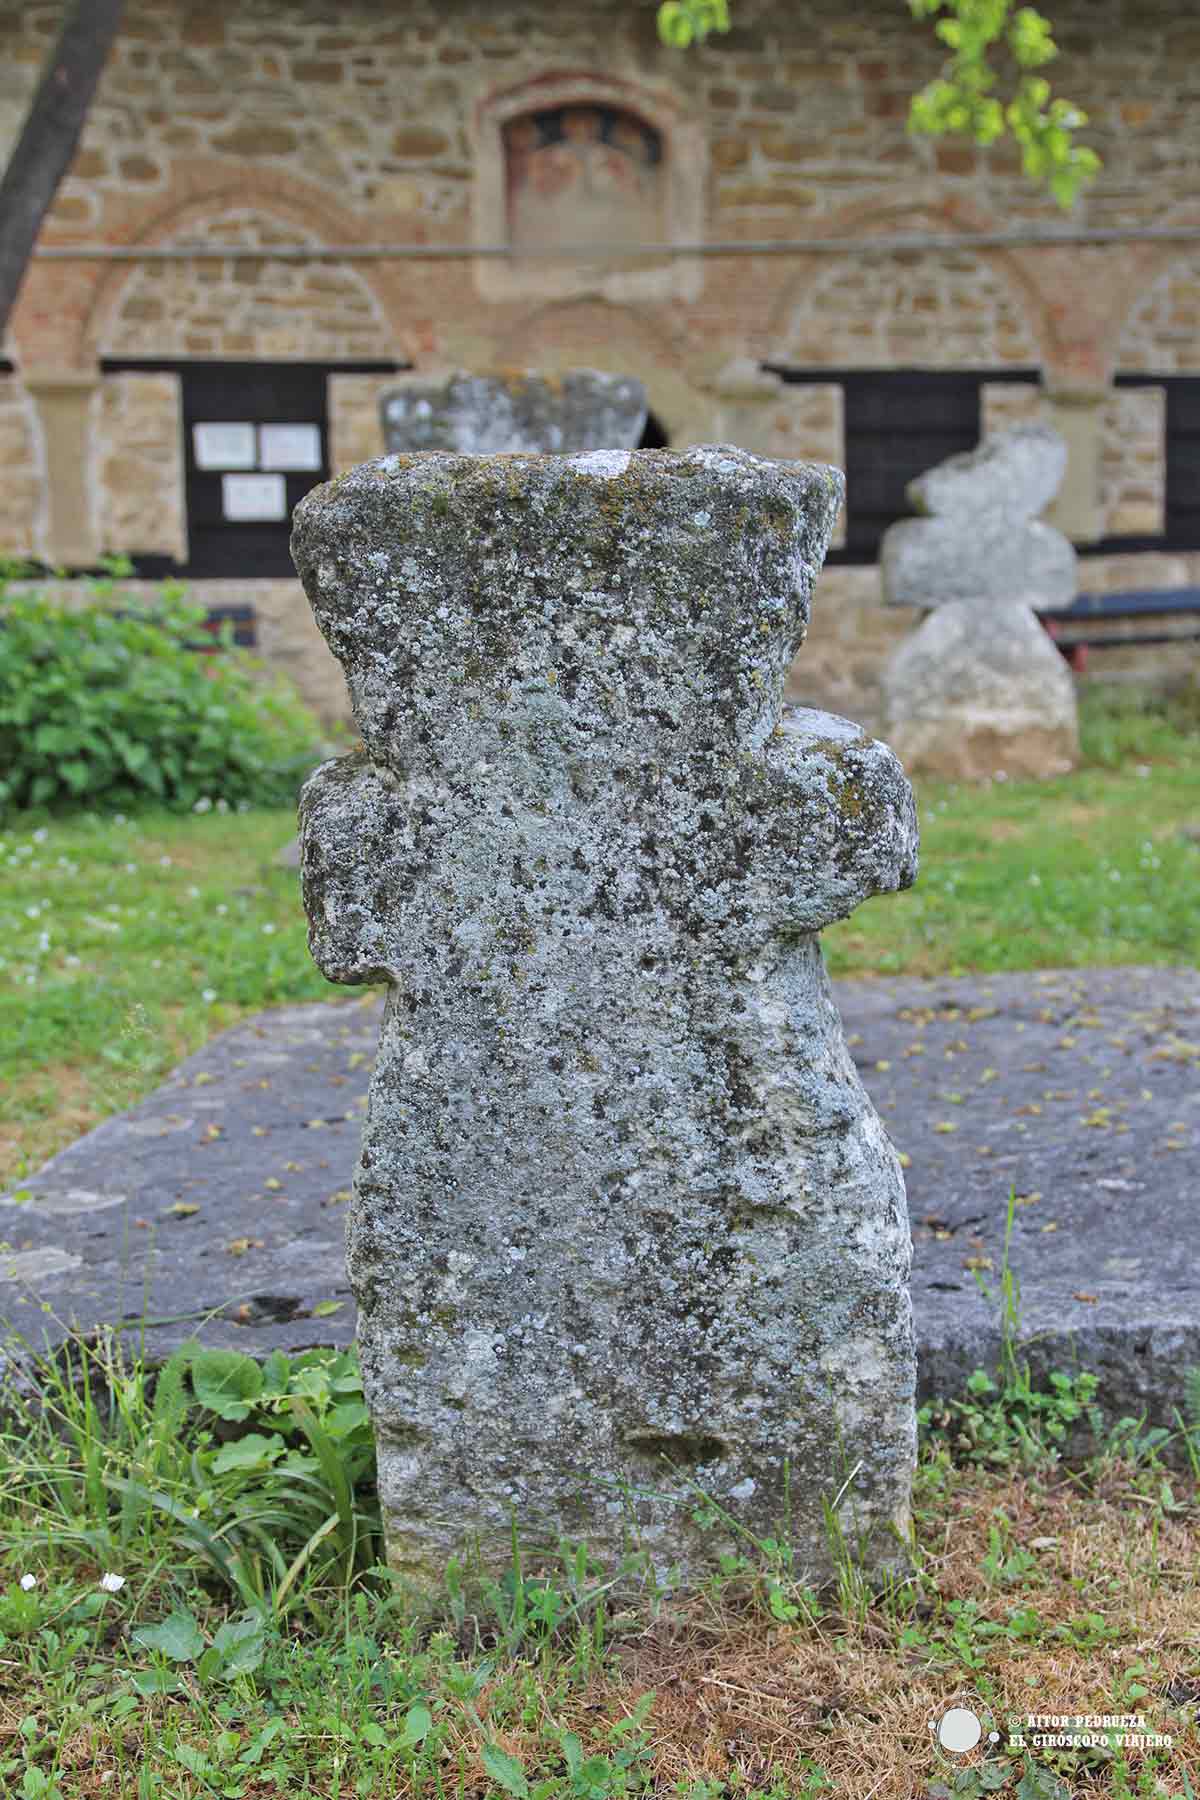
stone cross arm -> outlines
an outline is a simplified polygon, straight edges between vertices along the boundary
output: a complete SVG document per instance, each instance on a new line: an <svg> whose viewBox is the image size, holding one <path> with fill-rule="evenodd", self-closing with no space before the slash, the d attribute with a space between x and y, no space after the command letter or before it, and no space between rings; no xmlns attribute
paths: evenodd
<svg viewBox="0 0 1200 1800"><path fill-rule="evenodd" d="M754 953L775 935L816 932L849 915L866 897L911 886L917 869L918 830L911 788L890 749L847 721L817 712L790 708L764 749L730 759L722 786L689 798L664 770L658 778L663 801L655 828L601 808L575 820L524 806L512 795L493 810L478 796L465 807L378 767L364 754L325 764L307 780L301 802L302 876L313 958L330 981L404 983L431 930L483 959L496 939L522 939L539 930L549 904L585 916L612 914L606 896L623 912L673 936L699 936L728 953ZM666 816L674 817L675 833L660 829ZM535 878L538 869L551 871L548 883Z"/></svg>

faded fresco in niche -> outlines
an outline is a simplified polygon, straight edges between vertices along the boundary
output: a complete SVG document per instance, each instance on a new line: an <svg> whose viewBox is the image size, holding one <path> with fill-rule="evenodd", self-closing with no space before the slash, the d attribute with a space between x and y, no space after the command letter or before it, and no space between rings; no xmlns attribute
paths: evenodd
<svg viewBox="0 0 1200 1800"><path fill-rule="evenodd" d="M599 104L576 104L529 112L504 127L507 215L510 244L529 249L594 242L662 242L665 224L665 176L662 138L652 127L630 112Z"/></svg>

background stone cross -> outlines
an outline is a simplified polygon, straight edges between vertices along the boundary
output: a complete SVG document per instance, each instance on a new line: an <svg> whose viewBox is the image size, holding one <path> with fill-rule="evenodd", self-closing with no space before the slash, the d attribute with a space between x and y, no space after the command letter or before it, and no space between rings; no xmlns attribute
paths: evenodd
<svg viewBox="0 0 1200 1800"><path fill-rule="evenodd" d="M843 492L837 470L767 463L726 446L678 452L600 452L576 456L390 456L308 494L296 511L292 553L323 633L344 666L365 751L319 768L301 795L302 883L313 955L330 980L390 984L347 1237L365 1389L378 1436L380 1490L393 1566L428 1581L470 1533L503 1562L513 1508L527 1536L584 1538L602 1555L639 1543L660 1567L697 1568L730 1542L727 1525L696 1513L698 1486L753 1532L786 1532L813 1579L830 1571L823 1502L872 1567L901 1566L915 1438L909 1234L900 1166L847 1053L815 934L871 895L914 880L917 830L911 791L893 754L844 719L780 710L784 676L807 625L812 590Z"/></svg>
<svg viewBox="0 0 1200 1800"><path fill-rule="evenodd" d="M574 452L636 446L648 419L645 390L636 377L578 368L558 375L521 370L484 374L461 371L439 378L421 374L405 376L380 399L384 441L388 452L447 451L474 454L509 452Z"/></svg>
<svg viewBox="0 0 1200 1800"><path fill-rule="evenodd" d="M906 495L921 518L898 521L883 534L880 557L881 577L887 602L931 608L947 603L981 601L1049 608L1069 605L1075 596L1077 558L1069 538L1037 517L1056 495L1066 468L1065 440L1049 426L1028 423L994 434L973 450L948 458L908 484Z"/></svg>

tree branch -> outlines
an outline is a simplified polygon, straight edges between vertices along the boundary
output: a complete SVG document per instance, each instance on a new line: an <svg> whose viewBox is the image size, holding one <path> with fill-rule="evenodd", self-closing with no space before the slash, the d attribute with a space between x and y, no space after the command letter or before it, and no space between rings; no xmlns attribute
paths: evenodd
<svg viewBox="0 0 1200 1800"><path fill-rule="evenodd" d="M44 218L73 159L92 98L120 22L124 0L73 0L62 33L48 62L22 130L0 184L0 336L6 327Z"/></svg>

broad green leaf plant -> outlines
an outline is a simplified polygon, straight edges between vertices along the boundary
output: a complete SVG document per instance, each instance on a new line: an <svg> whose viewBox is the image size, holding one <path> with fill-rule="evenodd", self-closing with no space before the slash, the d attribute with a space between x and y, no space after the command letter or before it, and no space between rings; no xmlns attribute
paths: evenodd
<svg viewBox="0 0 1200 1800"><path fill-rule="evenodd" d="M943 73L912 98L908 122L909 130L935 136L962 135L986 147L1008 132L1020 148L1024 172L1033 182L1045 185L1061 208L1068 211L1101 167L1097 153L1075 142L1074 134L1087 123L1087 114L1067 99L1051 96L1050 83L1038 72L1058 54L1049 21L1031 6L1014 7L1013 0L906 0L915 20L936 18L935 33L951 52ZM657 13L661 41L681 49L732 28L728 0L664 0ZM1019 75L1007 103L995 94L998 76L990 58L997 49L1007 52Z"/></svg>

